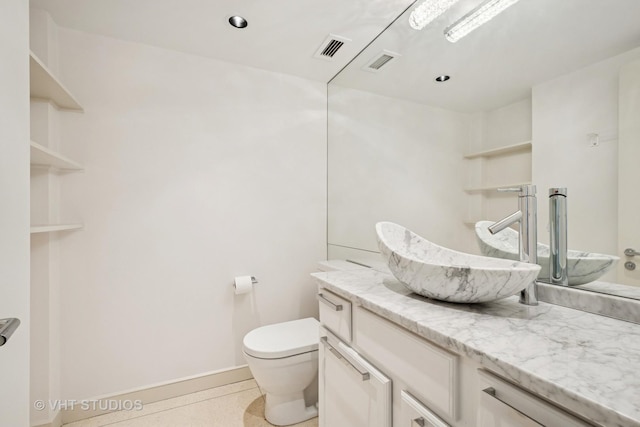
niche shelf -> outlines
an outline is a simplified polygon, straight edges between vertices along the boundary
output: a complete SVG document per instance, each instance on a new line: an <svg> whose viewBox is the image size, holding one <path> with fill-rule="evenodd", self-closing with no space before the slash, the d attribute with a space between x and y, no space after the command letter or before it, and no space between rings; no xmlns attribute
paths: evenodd
<svg viewBox="0 0 640 427"><path fill-rule="evenodd" d="M82 108L75 98L34 53L30 51L30 95L31 99L48 101L55 105L59 110L82 112ZM80 164L49 148L30 140L30 162L32 166L51 167L63 171L79 171L84 169ZM31 234L78 230L83 228L83 224L77 223L70 224L39 224L31 225L30 230Z"/></svg>
<svg viewBox="0 0 640 427"><path fill-rule="evenodd" d="M472 153L464 156L465 159L487 158L524 151L531 150L532 145L531 141L527 141L519 143L483 151Z"/></svg>
<svg viewBox="0 0 640 427"><path fill-rule="evenodd" d="M78 163L50 149L32 141L30 144L30 164L36 166L50 166L61 170L70 171L80 171L84 168Z"/></svg>
<svg viewBox="0 0 640 427"><path fill-rule="evenodd" d="M51 101L61 109L66 110L83 112L83 110L81 106L69 91L59 81L33 52L30 52L30 97L36 99L43 99Z"/></svg>
<svg viewBox="0 0 640 427"><path fill-rule="evenodd" d="M30 234L49 232L68 231L82 229L84 224L47 224L45 225L31 225L30 230Z"/></svg>

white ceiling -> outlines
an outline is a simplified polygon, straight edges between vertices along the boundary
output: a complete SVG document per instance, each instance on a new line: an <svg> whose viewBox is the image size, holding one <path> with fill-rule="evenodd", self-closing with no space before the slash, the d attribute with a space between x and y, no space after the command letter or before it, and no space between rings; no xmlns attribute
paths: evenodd
<svg viewBox="0 0 640 427"><path fill-rule="evenodd" d="M177 0L30 0L31 7L47 10L55 22L60 26L129 41L195 54L273 71L295 75L318 81L327 82L414 0ZM314 58L314 54L330 33L352 39L339 50L332 61ZM228 18L233 15L242 15L250 23L246 29L236 29L229 25Z"/></svg>
<svg viewBox="0 0 640 427"><path fill-rule="evenodd" d="M443 30L483 0L460 0L455 6L421 31L412 30L407 23L410 9L379 37L333 81L338 84L454 110L469 112L495 108L527 97L533 85L625 51L640 45L640 0L522 0L482 27L455 44L445 41ZM30 6L47 10L60 26L208 57L325 82L334 76L415 0L30 0ZM352 39L336 55L332 61L314 58L314 54L330 33ZM374 75L360 68L384 49L403 54ZM236 29L227 24L228 17L236 14L244 16L250 24L245 30ZM433 79L439 74L449 74L453 78L445 84L436 84Z"/></svg>
<svg viewBox="0 0 640 427"><path fill-rule="evenodd" d="M528 97L532 86L583 67L590 64L640 46L640 0L522 0L457 43L450 43L444 37L443 30L483 0L462 0L422 31L412 30L407 22L411 8L401 17L346 69L333 81L337 84L360 89L458 111L471 112L494 109ZM371 58L384 49L400 53L401 57L393 60L375 74L361 69ZM445 83L436 83L433 78L442 74L450 75L452 79Z"/></svg>

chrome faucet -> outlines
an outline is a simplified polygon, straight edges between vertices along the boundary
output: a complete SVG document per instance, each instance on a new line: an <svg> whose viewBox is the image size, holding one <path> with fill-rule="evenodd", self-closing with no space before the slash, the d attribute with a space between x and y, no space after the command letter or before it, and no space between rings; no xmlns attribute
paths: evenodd
<svg viewBox="0 0 640 427"><path fill-rule="evenodd" d="M567 257L568 248L567 243L567 207L566 202L567 192L567 188L549 188L549 214L550 236L550 245L549 280L551 284L563 286L568 286Z"/></svg>
<svg viewBox="0 0 640 427"><path fill-rule="evenodd" d="M495 234L503 230L516 222L519 222L519 251L520 261L530 263L537 264L537 210L536 185L522 185L521 187L511 188L501 188L497 190L500 192L518 192L518 211L512 214L488 227L490 233ZM520 298L520 303L528 305L538 305L536 285L534 281L521 291Z"/></svg>

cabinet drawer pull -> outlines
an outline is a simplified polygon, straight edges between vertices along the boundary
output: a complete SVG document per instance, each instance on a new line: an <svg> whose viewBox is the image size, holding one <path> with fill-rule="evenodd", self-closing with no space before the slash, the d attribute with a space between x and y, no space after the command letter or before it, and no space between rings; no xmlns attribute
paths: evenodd
<svg viewBox="0 0 640 427"><path fill-rule="evenodd" d="M317 295L317 299L321 302L329 306L335 311L342 311L343 309L343 305L341 304L336 304L325 297L322 293L318 293Z"/></svg>
<svg viewBox="0 0 640 427"><path fill-rule="evenodd" d="M526 418L529 419L537 424L537 421L508 403L498 397L496 389L493 387L489 387L487 388L482 390L483 392L492 397L501 403L507 406L521 415Z"/></svg>
<svg viewBox="0 0 640 427"><path fill-rule="evenodd" d="M370 379L370 374L365 370L367 369L362 369L357 366L351 361L350 361L348 357L344 355L335 347L329 342L327 337L321 337L321 342L335 357L341 361L347 366L353 369L360 376L362 381L366 381Z"/></svg>
<svg viewBox="0 0 640 427"><path fill-rule="evenodd" d="M410 393L405 390L401 390L401 397L404 402L416 412L420 415L420 417L412 420L412 427L416 425L420 427L451 427L436 415Z"/></svg>

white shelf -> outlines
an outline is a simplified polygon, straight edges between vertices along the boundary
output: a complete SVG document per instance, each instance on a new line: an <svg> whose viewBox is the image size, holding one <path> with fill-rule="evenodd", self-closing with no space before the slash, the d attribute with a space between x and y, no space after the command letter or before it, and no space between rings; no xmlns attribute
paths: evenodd
<svg viewBox="0 0 640 427"><path fill-rule="evenodd" d="M30 92L31 98L43 99L50 100L60 108L66 110L83 111L81 106L65 87L58 80L38 58L30 51Z"/></svg>
<svg viewBox="0 0 640 427"><path fill-rule="evenodd" d="M518 183L513 183L501 185L497 185L478 187L467 188L463 191L470 193L477 193L484 192L495 191L500 188L505 188L518 187L531 184L531 182L522 182Z"/></svg>
<svg viewBox="0 0 640 427"><path fill-rule="evenodd" d="M530 141L527 141L519 143L488 150L465 155L464 158L467 159L483 158L494 157L502 155L521 151L530 150L532 145Z"/></svg>
<svg viewBox="0 0 640 427"><path fill-rule="evenodd" d="M52 166L62 170L75 170L73 171L83 170L82 166L76 162L50 149L32 141L30 144L30 161L31 165L46 166Z"/></svg>
<svg viewBox="0 0 640 427"><path fill-rule="evenodd" d="M83 229L83 224L49 224L47 225L31 225L30 230L31 234L37 233L62 231Z"/></svg>

